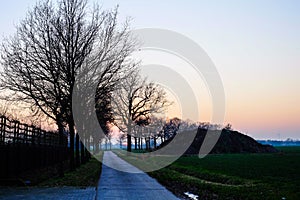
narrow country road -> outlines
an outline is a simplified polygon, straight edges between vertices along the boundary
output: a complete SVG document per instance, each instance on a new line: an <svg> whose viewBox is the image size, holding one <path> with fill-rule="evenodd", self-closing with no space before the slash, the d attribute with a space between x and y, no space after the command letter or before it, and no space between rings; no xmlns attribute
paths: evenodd
<svg viewBox="0 0 300 200"><path fill-rule="evenodd" d="M53 200L51 199L60 200L127 200L125 199L132 200L168 200L179 199L157 182L157 181L135 167L120 158L111 151L104 151L104 163L108 163L113 166L115 166L122 171L120 171L110 168L103 164L102 167L102 172L97 189L94 187L81 188L77 187L41 187L43 188L35 187L0 187L0 200ZM137 173L128 173L123 171L131 171Z"/></svg>
<svg viewBox="0 0 300 200"><path fill-rule="evenodd" d="M110 151L105 151L103 158L103 163L108 163L114 166L118 166L118 169L124 170L120 171L111 168L103 164L102 167L102 172L98 186L97 195L97 200L122 200L126 199L131 200L145 199L150 200L173 200L179 199L169 191L155 180L146 174L117 156L117 155ZM122 171L130 171L139 172L141 173L127 173Z"/></svg>

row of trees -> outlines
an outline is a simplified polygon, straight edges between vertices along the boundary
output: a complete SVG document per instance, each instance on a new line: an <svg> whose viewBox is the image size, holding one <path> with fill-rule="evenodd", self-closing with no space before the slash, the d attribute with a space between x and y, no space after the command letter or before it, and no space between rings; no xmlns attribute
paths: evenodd
<svg viewBox="0 0 300 200"><path fill-rule="evenodd" d="M136 123L132 130L132 136L134 140L134 145L131 145L136 149L143 149L145 145L145 150L154 150L160 147L158 146L166 141L173 139L178 133L183 133L186 131L201 129L209 130L233 130L231 123L224 126L219 124L212 124L208 122L194 122L190 120L183 120L176 117L167 120L163 118L152 117L148 119L147 123L139 124L141 123ZM120 148L122 148L123 141L126 139L124 134L120 134L118 140L120 144ZM110 140L106 141L110 143Z"/></svg>
<svg viewBox="0 0 300 200"><path fill-rule="evenodd" d="M3 42L1 50L1 63L3 68L0 76L2 95L6 100L21 103L28 106L35 116L43 115L55 122L62 139L65 128L69 131L70 139L70 169L74 169L79 159L79 137L76 132L72 108L74 102L72 98L76 79L79 73L86 69L98 69L93 78L97 83L95 98L95 109L91 112L96 112L100 125L105 133L109 132L108 124L113 123L127 134L128 151L131 151L131 137L134 125L138 123L143 124L153 115L161 112L169 104L165 92L157 84L149 83L139 75L138 67L129 57L133 51L137 49L136 43L130 34L129 25L127 21L122 26L118 26L118 9L103 11L96 4L93 8L89 8L86 0L62 0L55 3L48 0L37 3L35 7L28 12L27 16L16 28L16 33ZM93 132L86 135L95 135L93 142L94 147L98 147L99 139ZM87 71L87 74L93 72Z"/></svg>
<svg viewBox="0 0 300 200"><path fill-rule="evenodd" d="M157 149L158 145L167 140L175 136L180 129L181 121L179 118L173 118L167 121L163 118L151 117L152 118L148 118L146 122L143 120L142 122L138 120L132 128L131 135L131 139L135 140L134 141L134 145L133 143L135 149L143 149L144 145L146 150L153 149ZM120 134L118 140L120 142L120 146L122 149L122 143L124 139L129 139L124 137L125 136L124 134Z"/></svg>
<svg viewBox="0 0 300 200"><path fill-rule="evenodd" d="M133 46L128 34L129 28L127 24L122 27L117 27L117 9L110 11L100 11L98 5L88 11L87 2L83 0L65 0L58 1L56 5L50 1L41 1L34 8L28 12L27 17L21 21L17 28L15 35L9 38L3 43L1 52L3 69L1 73L1 87L8 100L21 102L28 104L35 114L42 113L56 122L60 135L63 135L64 129L68 129L70 136L70 168L75 169L74 148L76 145L76 155L78 155L79 149L79 141L77 138L74 146L75 135L75 126L72 111L72 93L78 71L82 69L84 65L91 64L99 66L102 70L101 79L99 77L99 91L97 94L97 99L102 99L101 95L107 94L106 90L110 91L114 81L115 74L119 72L123 66L125 58L133 51Z"/></svg>

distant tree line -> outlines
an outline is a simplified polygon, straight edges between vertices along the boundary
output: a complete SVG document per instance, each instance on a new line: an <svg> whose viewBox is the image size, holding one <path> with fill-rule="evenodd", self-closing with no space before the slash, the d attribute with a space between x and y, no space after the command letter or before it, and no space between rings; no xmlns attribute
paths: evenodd
<svg viewBox="0 0 300 200"><path fill-rule="evenodd" d="M285 140L257 140L259 143L267 145L278 146L300 146L300 140L294 140L290 138L289 138Z"/></svg>
<svg viewBox="0 0 300 200"><path fill-rule="evenodd" d="M208 122L194 122L190 120L183 120L176 117L169 119L161 118L153 116L142 120L137 120L133 126L131 136L134 143L130 146L134 146L134 150L156 150L159 146L161 144L168 141L173 139L178 133L184 134L185 131L198 130L198 129L209 130L207 129L214 130L227 130L231 131L233 129L231 124L224 125L216 124L212 124ZM126 134L120 134L118 140L120 144L120 148L122 148L123 141L127 140Z"/></svg>

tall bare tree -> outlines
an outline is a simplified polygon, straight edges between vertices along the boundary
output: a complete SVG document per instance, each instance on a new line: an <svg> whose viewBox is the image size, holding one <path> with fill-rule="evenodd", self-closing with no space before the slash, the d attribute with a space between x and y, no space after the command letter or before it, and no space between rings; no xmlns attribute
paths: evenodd
<svg viewBox="0 0 300 200"><path fill-rule="evenodd" d="M162 118L154 117L152 117L151 120L150 124L150 128L152 132L151 137L152 135L154 148L155 150L157 147L157 140L161 135L163 132L163 127L166 122L166 120ZM162 141L161 142L162 144Z"/></svg>
<svg viewBox="0 0 300 200"><path fill-rule="evenodd" d="M140 75L137 69L129 73L126 78L121 81L117 89L114 93L112 98L114 110L114 116L115 122L121 131L127 133L127 151L131 152L131 135L134 127L138 121L141 121L141 119L148 119L152 115L161 113L169 104L166 93L158 84L151 83L147 83L146 79L143 79Z"/></svg>
<svg viewBox="0 0 300 200"><path fill-rule="evenodd" d="M64 126L68 125L70 133L70 166L73 170L75 165L74 158L74 137L75 133L72 109L72 97L73 89L77 74L86 65L95 66L100 69L96 78L99 88L98 93L101 94L101 88L114 86L113 82L117 80L118 75L123 69L125 60L132 51L134 46L129 36L128 31L129 26L126 22L120 29L117 25L117 10L100 12L99 6L95 6L92 10L88 9L86 0L66 0L58 1L53 5L51 1L45 0L37 4L32 10L28 12L27 17L21 21L14 36L6 40L2 46L2 64L4 69L1 73L1 88L12 91L10 97L15 100L23 101L31 105L32 109L37 111L41 111L50 118L56 121L59 131L62 135ZM77 143L76 147L80 147Z"/></svg>

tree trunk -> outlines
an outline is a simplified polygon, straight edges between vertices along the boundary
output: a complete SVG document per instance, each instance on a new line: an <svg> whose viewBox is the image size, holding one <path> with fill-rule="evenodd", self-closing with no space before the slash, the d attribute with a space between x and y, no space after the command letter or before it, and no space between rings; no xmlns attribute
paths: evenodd
<svg viewBox="0 0 300 200"><path fill-rule="evenodd" d="M76 135L76 141L75 148L76 152L75 150L76 160L76 167L79 167L80 165L80 159L79 144L80 146L79 140L79 136L77 132Z"/></svg>
<svg viewBox="0 0 300 200"><path fill-rule="evenodd" d="M81 151L80 156L81 154L81 162L83 165L86 161L85 160L85 149L84 145L82 141L80 141L80 145Z"/></svg>
<svg viewBox="0 0 300 200"><path fill-rule="evenodd" d="M135 143L135 150L137 150L137 137L134 137Z"/></svg>
<svg viewBox="0 0 300 200"><path fill-rule="evenodd" d="M140 145L141 140L140 142L141 138L139 136L138 141L138 147L139 151L141 148L141 143Z"/></svg>
<svg viewBox="0 0 300 200"><path fill-rule="evenodd" d="M151 148L151 143L150 145L151 141L150 143L150 138L149 136L147 141L148 143L148 150L152 149Z"/></svg>
<svg viewBox="0 0 300 200"><path fill-rule="evenodd" d="M129 124L128 128L127 137L127 151L130 152L132 151L131 146L132 142L131 144L131 127Z"/></svg>
<svg viewBox="0 0 300 200"><path fill-rule="evenodd" d="M74 138L75 134L74 125L74 121L72 117L70 117L69 121L68 119L68 124L70 135L70 155L69 153L70 161L70 169L71 171L75 169L74 151Z"/></svg>
<svg viewBox="0 0 300 200"><path fill-rule="evenodd" d="M99 153L99 141L95 141L95 152L96 154Z"/></svg>
<svg viewBox="0 0 300 200"><path fill-rule="evenodd" d="M91 140L90 136L87 140L87 150L90 151L91 151Z"/></svg>
<svg viewBox="0 0 300 200"><path fill-rule="evenodd" d="M62 124L58 122L57 122L59 134L59 143L61 150L62 148L62 153L58 155L60 156L59 160L58 171L60 177L64 177L64 170L63 165L65 149L64 138L64 129Z"/></svg>
<svg viewBox="0 0 300 200"><path fill-rule="evenodd" d="M129 134L127 134L127 151L130 152L131 152L131 135Z"/></svg>
<svg viewBox="0 0 300 200"><path fill-rule="evenodd" d="M91 148L91 144L90 137L88 137L87 142L87 148L86 146L85 150L87 157L86 156L87 160L88 162L91 156L90 154Z"/></svg>

